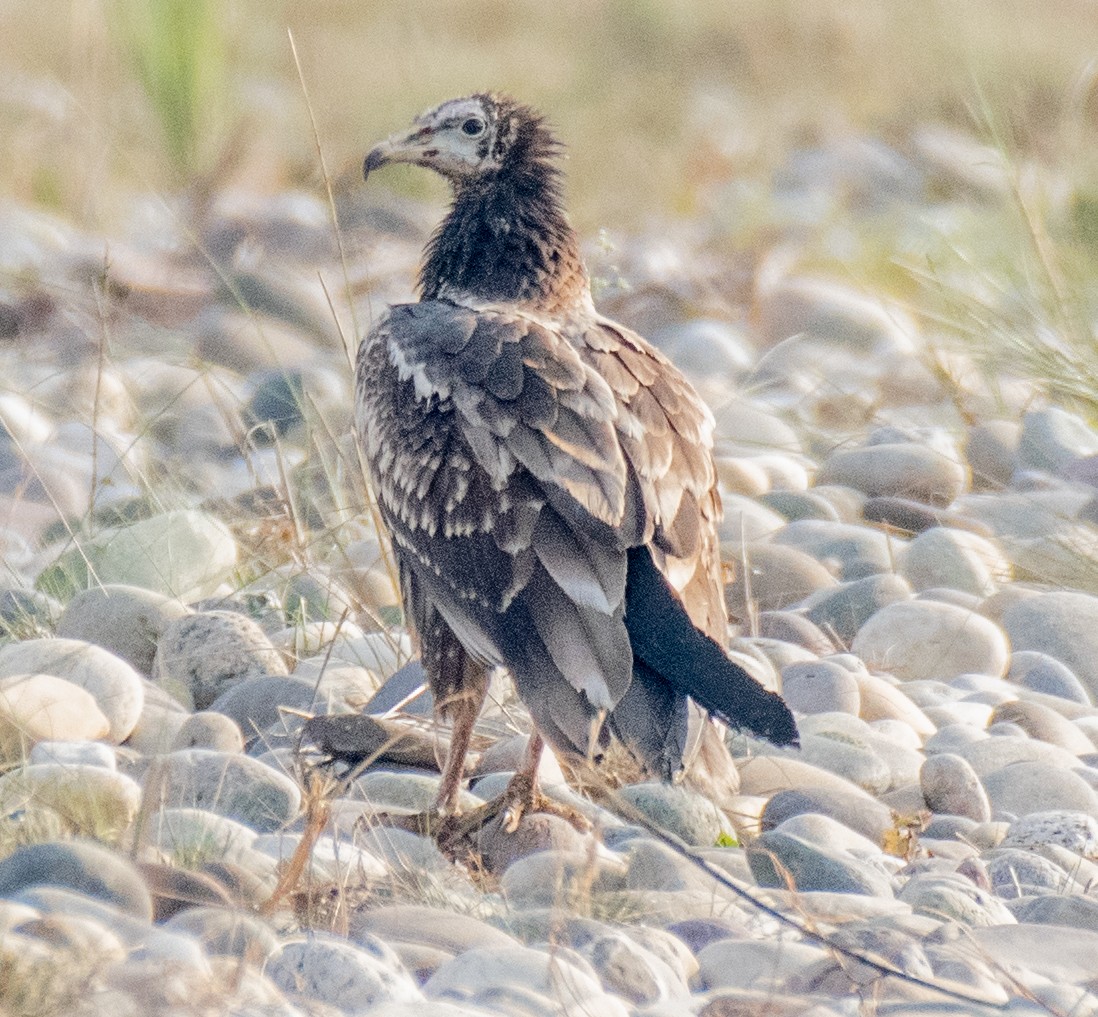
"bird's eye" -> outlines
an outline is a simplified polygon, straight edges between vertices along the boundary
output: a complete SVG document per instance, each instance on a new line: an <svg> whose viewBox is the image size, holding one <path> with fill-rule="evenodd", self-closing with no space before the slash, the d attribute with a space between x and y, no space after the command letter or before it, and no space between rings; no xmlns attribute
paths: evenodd
<svg viewBox="0 0 1098 1017"><path fill-rule="evenodd" d="M472 117L463 122L461 129L466 136L472 137L476 137L484 131L485 127L484 121L476 117Z"/></svg>

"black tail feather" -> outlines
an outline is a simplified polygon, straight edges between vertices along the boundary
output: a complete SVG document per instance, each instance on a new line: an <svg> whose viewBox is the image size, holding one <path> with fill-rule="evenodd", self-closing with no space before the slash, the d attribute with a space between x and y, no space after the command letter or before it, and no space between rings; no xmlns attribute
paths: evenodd
<svg viewBox="0 0 1098 1017"><path fill-rule="evenodd" d="M628 550L625 622L635 657L681 692L688 695L703 708L732 727L747 730L778 745L798 745L798 734L794 718L781 696L767 690L730 659L716 642L696 628L669 584L656 567L648 548L641 546Z"/></svg>

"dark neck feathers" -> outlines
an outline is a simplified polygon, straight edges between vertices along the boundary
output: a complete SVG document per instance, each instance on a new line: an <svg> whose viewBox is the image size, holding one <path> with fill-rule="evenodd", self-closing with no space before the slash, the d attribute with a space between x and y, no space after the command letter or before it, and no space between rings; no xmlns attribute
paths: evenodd
<svg viewBox="0 0 1098 1017"><path fill-rule="evenodd" d="M454 204L427 246L419 281L422 300L461 294L488 301L521 303L545 313L557 313L584 302L588 294L588 283L575 235L563 210L560 171L552 163L559 146L540 123L520 125L503 167L470 179L454 180Z"/></svg>

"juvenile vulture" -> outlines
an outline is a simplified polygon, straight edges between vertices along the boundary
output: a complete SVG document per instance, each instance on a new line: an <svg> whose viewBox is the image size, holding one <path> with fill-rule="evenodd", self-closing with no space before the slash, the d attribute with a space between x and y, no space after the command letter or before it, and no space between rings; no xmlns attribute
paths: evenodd
<svg viewBox="0 0 1098 1017"><path fill-rule="evenodd" d="M507 667L535 725L525 764L512 783L511 823L539 798L535 776L544 738L559 752L596 758L613 734L622 741L650 775L673 782L690 773L713 794L735 786L735 771L720 731L705 714L780 744L797 744L796 724L781 697L764 689L725 655L726 619L716 530L721 511L712 456L712 415L679 371L641 337L596 312L574 233L563 210L559 145L538 112L502 94L479 94L445 102L372 150L365 159L365 175L396 161L427 167L447 178L454 194L451 209L427 245L419 279L420 302L392 306L359 346L356 373L356 425L380 511L393 539L407 619L418 635L426 674L440 714L453 724L437 802L441 815L455 814L467 745L494 665Z"/></svg>

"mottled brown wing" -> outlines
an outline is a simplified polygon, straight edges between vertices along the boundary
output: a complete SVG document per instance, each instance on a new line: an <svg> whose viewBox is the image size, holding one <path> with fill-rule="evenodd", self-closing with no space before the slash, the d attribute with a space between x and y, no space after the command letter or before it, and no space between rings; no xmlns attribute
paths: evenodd
<svg viewBox="0 0 1098 1017"><path fill-rule="evenodd" d="M620 409L615 431L629 466L637 498L643 505L643 536L636 542L650 545L655 563L679 595L694 625L724 646L727 620L717 530L722 515L712 455L714 421L708 408L674 365L641 337L617 324L603 319L585 331L584 358L610 384Z"/></svg>
<svg viewBox="0 0 1098 1017"><path fill-rule="evenodd" d="M688 591L705 571L696 560L709 544L698 523L699 506L712 496L708 416L678 375L637 337L602 322L570 335L518 314L433 301L394 307L362 346L358 370L359 429L378 499L404 567L414 572L420 588L468 650L484 661L509 665L539 726L585 752L590 718L597 709L612 709L623 698L633 678L632 653L623 618L628 547L649 543L673 584ZM703 596L697 622L708 627L714 608ZM560 685L583 695L566 695Z"/></svg>

